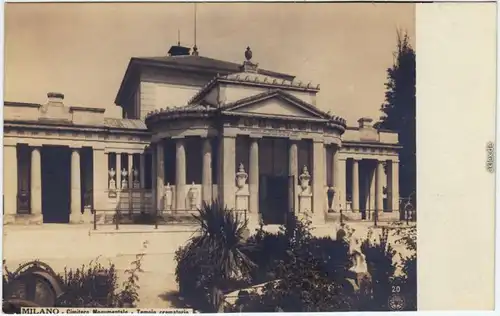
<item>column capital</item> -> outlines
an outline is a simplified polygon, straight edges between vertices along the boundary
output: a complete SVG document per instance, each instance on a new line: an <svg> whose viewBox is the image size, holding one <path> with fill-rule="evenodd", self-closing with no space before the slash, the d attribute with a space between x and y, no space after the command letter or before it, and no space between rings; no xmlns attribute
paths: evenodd
<svg viewBox="0 0 500 316"><path fill-rule="evenodd" d="M262 137L261 135L249 135L249 138L253 141L257 141L263 138Z"/></svg>

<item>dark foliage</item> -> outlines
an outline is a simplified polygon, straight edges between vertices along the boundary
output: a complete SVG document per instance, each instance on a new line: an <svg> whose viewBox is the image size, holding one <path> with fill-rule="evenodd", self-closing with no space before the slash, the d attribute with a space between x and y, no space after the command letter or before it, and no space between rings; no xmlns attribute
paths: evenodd
<svg viewBox="0 0 500 316"><path fill-rule="evenodd" d="M117 303L115 290L118 288L116 270L114 265L110 264L109 267L105 267L98 263L89 262L88 266L82 265L82 267L74 270L65 268L64 274L59 276L60 280L63 285L65 292L58 303L58 306L65 307L113 307Z"/></svg>
<svg viewBox="0 0 500 316"><path fill-rule="evenodd" d="M382 233L378 242L372 242L372 230L368 234L367 239L362 242L361 246L361 250L365 256L369 273L371 274L372 279L373 299L372 310L389 310L387 303L388 298L391 294L391 280L394 276L394 273L396 268L393 263L393 258L396 252L388 242L389 229L382 229Z"/></svg>
<svg viewBox="0 0 500 316"><path fill-rule="evenodd" d="M177 262L176 277L181 294L185 297L194 308L205 311L216 312L220 310L222 302L222 292L231 286L235 279L248 279L251 271L256 267L247 254L252 248L251 243L244 241L247 234L247 222L239 217L237 213L214 201L211 205L205 203L194 218L200 226L199 236L193 237L186 246L177 250L175 256Z"/></svg>
<svg viewBox="0 0 500 316"><path fill-rule="evenodd" d="M409 310L417 310L417 256L416 252L417 248L416 235L416 225L411 227L399 227L396 229L396 233L400 238L395 242L398 243L404 244L408 250L412 251L412 254L408 257L402 258L402 265L403 277L397 279L393 283L400 286L401 294L403 294L405 298L408 311Z"/></svg>
<svg viewBox="0 0 500 316"><path fill-rule="evenodd" d="M239 297L232 312L273 312L277 311L294 312L319 312L355 310L360 308L360 297L354 293L352 285L347 281L347 271L351 265L348 245L342 240L333 240L329 238L316 238L311 235L310 221L301 221L294 217L289 217L288 221L280 230L279 234L273 234L258 232L254 240L258 245L257 252L253 255L261 260L272 273L274 281L266 283L260 294L254 291L250 291ZM273 247L271 251L267 250Z"/></svg>
<svg viewBox="0 0 500 316"><path fill-rule="evenodd" d="M409 197L411 193L416 192L416 69L415 52L411 45L408 35L398 32L397 36L397 49L393 66L387 70L387 78L385 100L381 107L382 115L376 127L395 131L399 133L399 141L403 148L400 152L399 156L400 160L400 196Z"/></svg>

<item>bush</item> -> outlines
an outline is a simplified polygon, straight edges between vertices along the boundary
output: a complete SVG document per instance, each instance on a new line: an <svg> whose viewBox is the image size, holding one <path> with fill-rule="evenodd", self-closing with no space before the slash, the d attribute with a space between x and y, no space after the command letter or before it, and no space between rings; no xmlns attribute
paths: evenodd
<svg viewBox="0 0 500 316"><path fill-rule="evenodd" d="M371 238L373 234L372 230L368 231L367 239L362 242L361 246L361 250L365 256L367 264L368 270L372 278L373 300L374 298L372 309L375 310L388 310L387 301L388 298L391 294L391 279L393 278L396 267L393 263L393 258L396 252L388 242L389 229L383 228L378 242L372 242Z"/></svg>
<svg viewBox="0 0 500 316"><path fill-rule="evenodd" d="M90 262L88 266L82 265L82 267L74 270L65 268L64 274L58 276L63 285L64 293L57 305L63 307L111 307L115 306L116 300L117 276L115 266L110 264L107 268L98 263Z"/></svg>
<svg viewBox="0 0 500 316"><path fill-rule="evenodd" d="M277 234L272 234L259 230L255 236L251 237L256 246L250 256L259 265L258 270L261 275L266 271L269 282L271 275L275 278L263 287L261 295L252 290L239 297L231 312L274 312L278 311L291 312L319 312L357 310L359 304L357 295L353 293L351 284L346 281L347 271L351 266L348 243L343 240L333 240L327 237L323 238L313 237L311 233L310 221L302 221L293 216L289 216L286 224L282 226Z"/></svg>
<svg viewBox="0 0 500 316"><path fill-rule="evenodd" d="M408 250L409 250L413 253L409 256L402 259L402 265L403 277L398 278L394 283L400 286L401 294L403 294L406 300L407 310L417 310L417 256L416 252L417 248L416 225L409 227L399 227L396 229L396 233L400 238L395 242L397 243L404 244Z"/></svg>

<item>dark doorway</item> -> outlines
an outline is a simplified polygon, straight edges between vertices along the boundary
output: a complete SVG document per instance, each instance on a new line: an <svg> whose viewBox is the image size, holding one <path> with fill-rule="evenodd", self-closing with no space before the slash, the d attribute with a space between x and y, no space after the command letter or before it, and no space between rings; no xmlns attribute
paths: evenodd
<svg viewBox="0 0 500 316"><path fill-rule="evenodd" d="M41 151L42 173L42 211L44 223L69 223L70 207L70 175L71 153L69 147L55 146L44 146Z"/></svg>
<svg viewBox="0 0 500 316"><path fill-rule="evenodd" d="M286 216L289 211L289 177L287 176L261 175L259 188L261 192L260 201L260 207L262 218L264 224L285 224Z"/></svg>

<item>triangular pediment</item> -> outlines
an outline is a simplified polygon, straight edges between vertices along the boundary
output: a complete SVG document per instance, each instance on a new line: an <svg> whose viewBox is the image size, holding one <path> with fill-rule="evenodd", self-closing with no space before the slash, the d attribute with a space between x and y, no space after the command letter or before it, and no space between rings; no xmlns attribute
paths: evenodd
<svg viewBox="0 0 500 316"><path fill-rule="evenodd" d="M224 106L224 111L230 112L243 113L266 116L280 116L300 118L327 119L326 115L312 105L285 92L281 91L275 91L273 92L268 92L233 102Z"/></svg>

